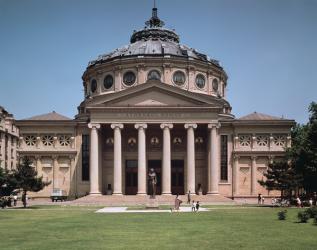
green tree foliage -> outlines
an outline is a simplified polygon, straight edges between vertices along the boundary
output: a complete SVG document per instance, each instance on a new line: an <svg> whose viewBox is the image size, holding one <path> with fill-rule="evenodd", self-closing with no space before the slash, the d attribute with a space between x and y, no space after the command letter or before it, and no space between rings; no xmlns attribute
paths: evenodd
<svg viewBox="0 0 317 250"><path fill-rule="evenodd" d="M259 184L265 187L269 190L280 190L283 198L286 194L290 195L294 189L295 191L298 186L299 186L301 181L301 177L296 173L294 167L287 162L286 161L282 161L280 162L274 162L271 164L269 164L267 172L263 175L267 178L264 180L258 180Z"/></svg>
<svg viewBox="0 0 317 250"><path fill-rule="evenodd" d="M310 104L309 111L310 114L309 121L306 125L297 125L292 131L292 146L287 152L287 158L291 160L293 166L294 166L297 173L303 176L302 184L304 188L308 193L317 192L317 104L314 102Z"/></svg>
<svg viewBox="0 0 317 250"><path fill-rule="evenodd" d="M41 177L37 177L37 171L31 166L31 162L29 158L25 157L24 156L22 163L17 166L17 169L13 170L12 176L13 175L16 182L17 188L21 189L23 192L22 197L22 201L24 205L25 208L26 206L26 196L28 191L30 191L37 192L41 190L46 186L50 184L50 182L45 182L44 183L42 175Z"/></svg>
<svg viewBox="0 0 317 250"><path fill-rule="evenodd" d="M0 167L0 197L3 196L9 196L16 187L16 181L15 179L10 172L5 169L4 169Z"/></svg>

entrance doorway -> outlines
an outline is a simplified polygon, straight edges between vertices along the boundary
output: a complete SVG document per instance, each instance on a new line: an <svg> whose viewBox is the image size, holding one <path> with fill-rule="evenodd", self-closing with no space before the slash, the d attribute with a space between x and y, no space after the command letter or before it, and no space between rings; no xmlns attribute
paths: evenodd
<svg viewBox="0 0 317 250"><path fill-rule="evenodd" d="M172 160L171 163L171 177L172 181L171 186L171 190L172 194L177 195L175 194L184 195L184 160Z"/></svg>
<svg viewBox="0 0 317 250"><path fill-rule="evenodd" d="M148 160L148 172L149 172L150 169L153 168L156 174L157 178L156 191L156 195L160 195L161 193L161 173L162 175L161 166L161 160ZM150 186L149 185L149 180L148 182L148 193L149 195L149 190L151 190ZM148 179L148 173L147 174L147 181Z"/></svg>
<svg viewBox="0 0 317 250"><path fill-rule="evenodd" d="M138 180L138 161L136 160L126 160L125 169L125 194L128 195L135 195L137 194Z"/></svg>

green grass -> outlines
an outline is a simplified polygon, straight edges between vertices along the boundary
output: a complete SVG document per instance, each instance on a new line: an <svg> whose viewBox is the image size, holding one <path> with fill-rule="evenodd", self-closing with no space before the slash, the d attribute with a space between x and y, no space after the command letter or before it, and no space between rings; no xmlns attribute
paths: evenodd
<svg viewBox="0 0 317 250"><path fill-rule="evenodd" d="M317 228L311 219L307 224L297 223L297 215L298 209L288 209L287 221L278 221L277 216L278 209L253 207L219 207L213 206L211 212L191 213L154 213L98 214L94 213L97 207L68 207L56 206L37 206L33 209L0 210L0 249L115 249L243 249L317 249Z"/></svg>

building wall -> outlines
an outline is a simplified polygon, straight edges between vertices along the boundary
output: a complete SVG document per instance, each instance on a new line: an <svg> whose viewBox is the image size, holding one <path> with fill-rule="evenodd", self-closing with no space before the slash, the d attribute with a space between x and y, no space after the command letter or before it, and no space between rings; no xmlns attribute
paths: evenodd
<svg viewBox="0 0 317 250"><path fill-rule="evenodd" d="M13 115L7 112L4 108L0 106L0 167L5 168L10 170L16 168L17 160L17 152L16 154L17 147L17 143L19 134L19 130L15 124L15 121Z"/></svg>

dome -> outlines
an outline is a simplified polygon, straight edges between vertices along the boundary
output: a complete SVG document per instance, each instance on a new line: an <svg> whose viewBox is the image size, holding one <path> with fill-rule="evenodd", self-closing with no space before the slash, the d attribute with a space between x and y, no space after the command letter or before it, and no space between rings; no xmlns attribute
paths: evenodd
<svg viewBox="0 0 317 250"><path fill-rule="evenodd" d="M109 53L101 55L95 60L89 62L88 68L92 66L104 63L118 58L127 57L137 57L141 56L145 57L150 56L159 56L157 57L168 56L190 58L207 62L209 62L219 67L221 66L218 61L213 59L202 53L201 53L194 49L179 43L179 36L172 30L167 29L163 28L164 22L159 19L157 15L157 8L152 8L152 16L149 21L145 22L146 26L144 29L138 31L134 31L130 39L130 44L123 47L117 49Z"/></svg>

